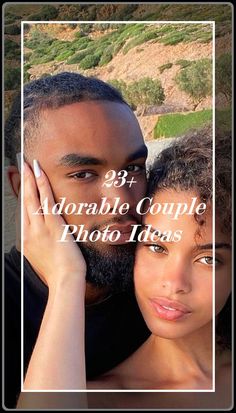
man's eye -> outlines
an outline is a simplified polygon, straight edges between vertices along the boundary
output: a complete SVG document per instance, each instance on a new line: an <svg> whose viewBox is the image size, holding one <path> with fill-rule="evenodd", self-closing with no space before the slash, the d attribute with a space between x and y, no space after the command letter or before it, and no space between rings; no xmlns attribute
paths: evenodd
<svg viewBox="0 0 236 413"><path fill-rule="evenodd" d="M90 178L95 175L93 174L95 173L83 171L81 172L77 172L69 175L69 177L71 177L75 179L76 180L85 180Z"/></svg>
<svg viewBox="0 0 236 413"><path fill-rule="evenodd" d="M126 169L128 173L129 171L130 173L143 171L145 167L142 165L137 165L133 164L135 165L128 165Z"/></svg>
<svg viewBox="0 0 236 413"><path fill-rule="evenodd" d="M148 247L152 252L157 253L166 253L165 249L159 245L155 244L151 245L148 245Z"/></svg>
<svg viewBox="0 0 236 413"><path fill-rule="evenodd" d="M210 266L213 266L214 262L216 266L218 264L221 262L219 260L215 258L215 262L214 259L212 256L207 256L200 258L198 261L202 263L203 264Z"/></svg>

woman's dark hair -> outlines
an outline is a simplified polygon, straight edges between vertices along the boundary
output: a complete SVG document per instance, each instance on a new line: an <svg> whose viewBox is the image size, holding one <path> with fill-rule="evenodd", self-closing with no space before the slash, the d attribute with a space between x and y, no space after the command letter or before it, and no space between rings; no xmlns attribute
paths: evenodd
<svg viewBox="0 0 236 413"><path fill-rule="evenodd" d="M185 190L183 191L193 190L199 197L202 203L212 203L213 197L213 149L212 132L210 128L205 128L199 131L193 132L185 137L176 139L172 144L162 151L156 159L149 172L148 196L152 196L162 190L166 189ZM232 183L231 152L231 136L227 135L223 136L216 136L214 148L215 150L215 205L216 215L219 219L221 232L231 234L231 220L232 200L231 187ZM231 294L223 309L217 317L216 330L216 338L221 347L227 348L231 348Z"/></svg>

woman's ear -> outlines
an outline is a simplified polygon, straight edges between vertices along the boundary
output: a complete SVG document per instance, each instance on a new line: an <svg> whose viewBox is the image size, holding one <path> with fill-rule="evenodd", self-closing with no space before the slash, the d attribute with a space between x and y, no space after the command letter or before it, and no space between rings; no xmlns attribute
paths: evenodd
<svg viewBox="0 0 236 413"><path fill-rule="evenodd" d="M7 174L9 182L15 196L18 197L20 189L21 183L21 176L19 171L17 167L12 165L7 167Z"/></svg>

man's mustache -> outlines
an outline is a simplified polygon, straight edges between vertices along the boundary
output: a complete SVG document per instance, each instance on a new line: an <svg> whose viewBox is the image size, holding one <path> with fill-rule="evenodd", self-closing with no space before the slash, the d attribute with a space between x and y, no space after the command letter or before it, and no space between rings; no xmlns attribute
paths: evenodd
<svg viewBox="0 0 236 413"><path fill-rule="evenodd" d="M91 227L90 232L97 230L101 231L102 230L106 227L116 224L120 224L124 225L129 222L134 220L134 224L138 224L141 223L141 220L139 216L135 214L128 214L124 216L126 217L114 217L108 220L104 221L98 225L93 225L95 226Z"/></svg>

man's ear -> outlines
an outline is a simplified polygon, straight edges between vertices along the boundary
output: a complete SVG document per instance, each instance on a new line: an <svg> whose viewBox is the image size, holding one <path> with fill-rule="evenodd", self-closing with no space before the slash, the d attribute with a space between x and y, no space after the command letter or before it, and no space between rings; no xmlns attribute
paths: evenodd
<svg viewBox="0 0 236 413"><path fill-rule="evenodd" d="M16 197L18 197L20 189L21 183L21 177L18 169L16 166L10 165L12 166L8 166L7 170L7 174L10 185Z"/></svg>

